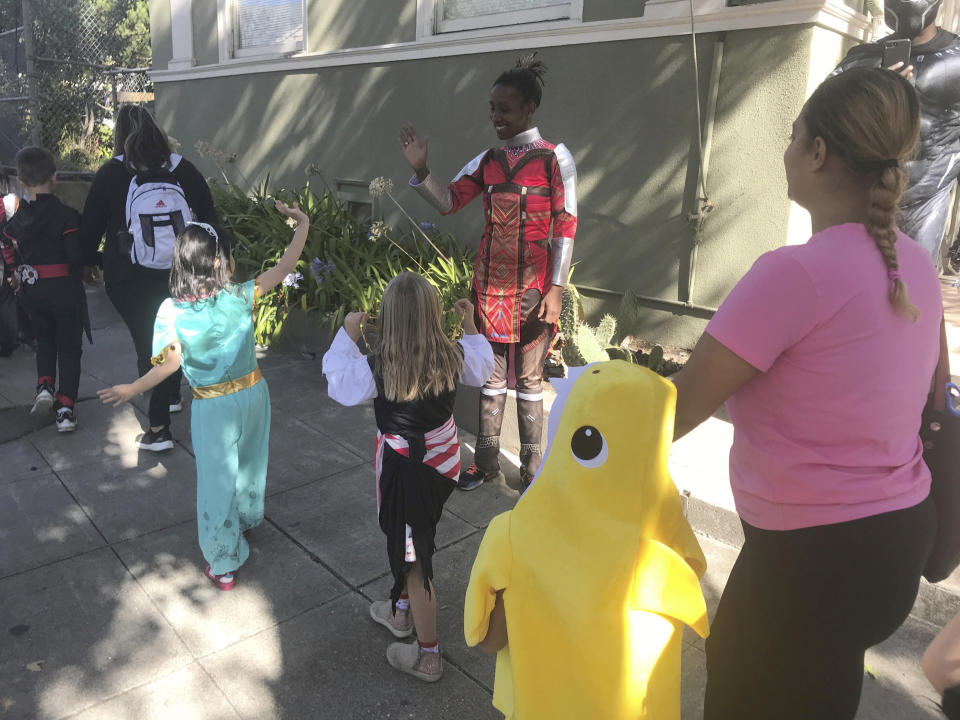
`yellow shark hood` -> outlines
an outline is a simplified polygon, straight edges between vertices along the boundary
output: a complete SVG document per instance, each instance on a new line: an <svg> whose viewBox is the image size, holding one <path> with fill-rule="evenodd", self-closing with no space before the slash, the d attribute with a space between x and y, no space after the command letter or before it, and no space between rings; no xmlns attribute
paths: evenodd
<svg viewBox="0 0 960 720"><path fill-rule="evenodd" d="M499 654L493 703L509 718L630 718L679 719L682 625L689 625L704 638L708 632L705 605L698 581L707 567L703 553L682 513L681 501L666 469L673 430L675 390L672 384L648 370L618 360L586 366L572 382L561 407L556 404L551 415L549 448L537 478L512 511L496 516L487 529L472 570L465 606L465 637L471 646L484 638L497 591L503 590L509 643Z"/></svg>

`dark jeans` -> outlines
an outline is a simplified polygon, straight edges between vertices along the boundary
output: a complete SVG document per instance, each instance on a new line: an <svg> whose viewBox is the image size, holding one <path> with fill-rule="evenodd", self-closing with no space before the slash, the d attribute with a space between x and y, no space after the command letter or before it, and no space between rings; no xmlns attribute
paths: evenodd
<svg viewBox="0 0 960 720"><path fill-rule="evenodd" d="M79 385L81 363L83 326L82 317L82 307L76 278L66 277L38 281L35 285L23 287L24 305L29 313L35 329L37 345L36 360L38 378L59 378L58 400L64 404L72 406L76 401Z"/></svg>
<svg viewBox="0 0 960 720"><path fill-rule="evenodd" d="M135 345L139 375L145 375L151 368L152 347L154 324L159 307L169 295L169 272L149 269L134 264L131 272L124 275L122 282L106 285L107 295L125 322ZM151 427L166 426L170 423L169 404L179 396L182 372L178 370L157 386L151 392L148 415Z"/></svg>
<svg viewBox="0 0 960 720"><path fill-rule="evenodd" d="M860 700L866 649L888 638L908 616L917 594L921 573L931 549L937 526L934 505L929 497L915 507L847 522L783 532L762 530L743 523L746 540L725 587L706 643L707 679L704 720L853 720Z"/></svg>

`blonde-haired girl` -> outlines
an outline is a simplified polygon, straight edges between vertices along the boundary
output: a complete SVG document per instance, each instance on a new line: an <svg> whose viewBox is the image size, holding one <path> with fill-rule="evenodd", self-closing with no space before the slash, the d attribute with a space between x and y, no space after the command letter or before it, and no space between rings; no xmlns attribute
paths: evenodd
<svg viewBox="0 0 960 720"><path fill-rule="evenodd" d="M362 356L357 345L367 315L355 312L349 314L322 361L330 398L348 407L373 398L377 425L375 470L377 478L379 523L387 538L388 557L394 580L390 600L373 602L370 611L373 620L385 626L396 638L408 638L416 627L417 643L392 643L387 650L387 659L394 668L429 682L439 680L443 671L437 632L437 610L432 567L436 529L444 503L456 485L460 467L460 450L453 414L457 378L464 384L482 387L494 369L492 348L475 326L473 304L462 298L454 306L463 321L464 337L454 346L443 333L440 302L433 286L419 274L403 273L394 278L385 289L379 317L379 338L370 356Z"/></svg>

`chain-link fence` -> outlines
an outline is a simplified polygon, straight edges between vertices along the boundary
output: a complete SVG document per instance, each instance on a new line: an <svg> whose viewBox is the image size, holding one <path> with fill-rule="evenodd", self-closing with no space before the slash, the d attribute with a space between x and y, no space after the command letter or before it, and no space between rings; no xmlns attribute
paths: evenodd
<svg viewBox="0 0 960 720"><path fill-rule="evenodd" d="M17 26L0 31L0 163L9 165L20 148L29 144L39 144L55 153L61 170L87 170L96 168L112 151L112 124L119 105L125 103L151 104L153 100L153 87L146 72L150 59L146 0L19 0L16 9L20 11Z"/></svg>

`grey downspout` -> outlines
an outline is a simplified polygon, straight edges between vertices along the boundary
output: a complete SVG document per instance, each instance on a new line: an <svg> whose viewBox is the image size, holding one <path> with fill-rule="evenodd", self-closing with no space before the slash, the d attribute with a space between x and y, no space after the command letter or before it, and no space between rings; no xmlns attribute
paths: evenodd
<svg viewBox="0 0 960 720"><path fill-rule="evenodd" d="M682 303L691 304L694 293L698 249L703 239L703 230L708 214L714 209L714 205L708 199L705 192L715 124L725 38L725 33L721 33L715 42L711 74L709 82L705 124L702 141L703 155L698 166L698 179L694 189L694 202L690 204L697 209L688 215L688 219L695 229L691 237L686 266L686 278L678 282L678 300Z"/></svg>

